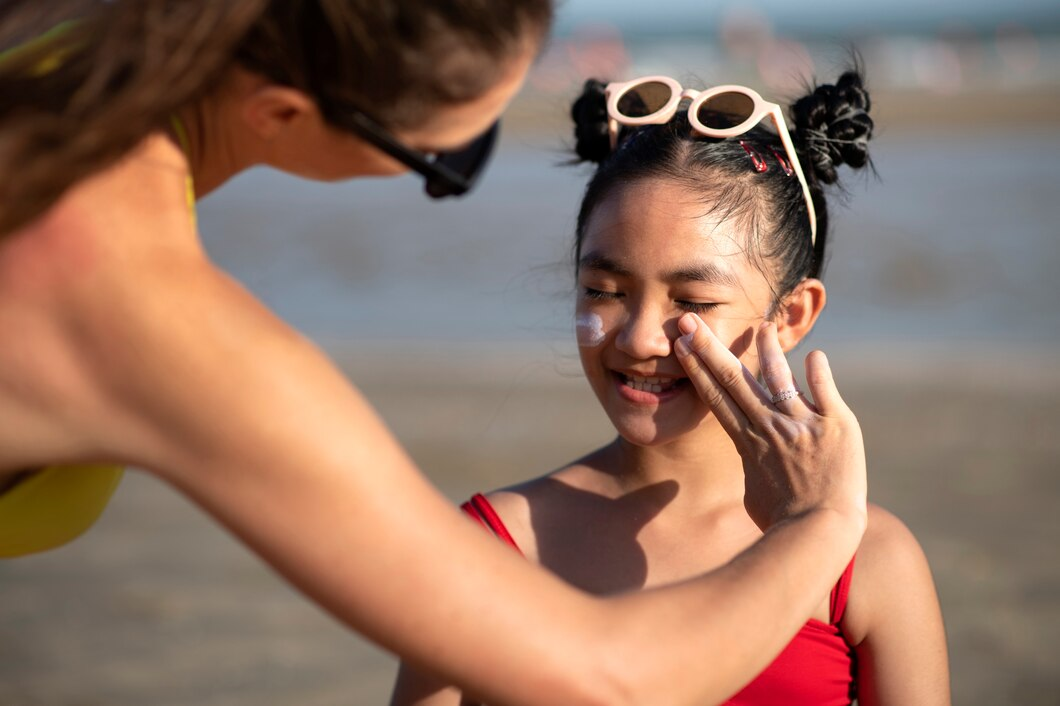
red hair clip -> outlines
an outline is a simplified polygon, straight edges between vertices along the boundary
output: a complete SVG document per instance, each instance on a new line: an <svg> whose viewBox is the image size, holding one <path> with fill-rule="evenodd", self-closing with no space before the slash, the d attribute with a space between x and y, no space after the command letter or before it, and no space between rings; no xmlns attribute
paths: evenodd
<svg viewBox="0 0 1060 706"><path fill-rule="evenodd" d="M794 174L794 170L789 161L775 150L775 148L771 147L771 151L784 172L786 176L792 176Z"/></svg>
<svg viewBox="0 0 1060 706"><path fill-rule="evenodd" d="M751 159L755 169L755 171L760 173L767 171L768 166L764 159L758 151L744 140L740 140L739 143Z"/></svg>

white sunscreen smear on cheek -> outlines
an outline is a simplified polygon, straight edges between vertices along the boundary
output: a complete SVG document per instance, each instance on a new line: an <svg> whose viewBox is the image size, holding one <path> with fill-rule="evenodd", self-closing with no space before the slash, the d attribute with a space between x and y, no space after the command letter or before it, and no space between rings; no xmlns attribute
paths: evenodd
<svg viewBox="0 0 1060 706"><path fill-rule="evenodd" d="M603 343L605 336L602 319L599 315L592 313L578 315L575 322L576 335L579 346L584 347L596 347Z"/></svg>

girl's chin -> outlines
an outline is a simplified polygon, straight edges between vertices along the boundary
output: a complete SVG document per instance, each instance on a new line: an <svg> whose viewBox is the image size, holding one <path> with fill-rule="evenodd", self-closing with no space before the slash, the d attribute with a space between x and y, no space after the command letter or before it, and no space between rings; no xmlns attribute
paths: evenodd
<svg viewBox="0 0 1060 706"><path fill-rule="evenodd" d="M679 430L662 428L656 425L633 425L617 423L612 420L617 432L622 439L628 443L640 447L656 447L670 444L679 441L689 433L692 429L683 429Z"/></svg>
<svg viewBox="0 0 1060 706"><path fill-rule="evenodd" d="M702 430L704 422L708 420L709 411L699 406L692 409L680 409L676 407L667 410L657 409L652 413L631 414L620 406L609 410L608 416L614 428L622 438L631 444L644 447L656 447L682 441Z"/></svg>

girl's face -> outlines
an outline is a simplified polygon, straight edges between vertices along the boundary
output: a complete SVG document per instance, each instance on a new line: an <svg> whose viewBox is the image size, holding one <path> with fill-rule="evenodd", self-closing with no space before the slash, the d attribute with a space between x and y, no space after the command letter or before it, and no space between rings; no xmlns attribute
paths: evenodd
<svg viewBox="0 0 1060 706"><path fill-rule="evenodd" d="M759 370L753 335L772 304L772 291L764 275L749 260L745 252L748 236L730 221L718 222L722 215L709 213L711 207L681 185L660 178L634 182L615 189L593 211L586 226L579 265L576 328L584 372L614 426L625 439L640 446L671 442L713 420L687 378L673 350L679 316L690 311L698 314L755 375Z"/></svg>

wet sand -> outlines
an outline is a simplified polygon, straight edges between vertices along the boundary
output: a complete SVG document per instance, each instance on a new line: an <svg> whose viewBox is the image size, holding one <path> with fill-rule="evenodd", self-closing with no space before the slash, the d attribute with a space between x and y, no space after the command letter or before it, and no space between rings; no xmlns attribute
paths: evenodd
<svg viewBox="0 0 1060 706"><path fill-rule="evenodd" d="M0 564L0 706L385 704L396 661L343 629L287 587L208 518L167 487L142 474L131 473L99 525L81 540L50 554ZM1004 357L981 347L925 350L896 346L886 351L830 348L838 377L867 434L872 499L901 516L921 539L935 572L948 630L956 705L1060 704L1060 671L1053 647L1060 630L1060 529L1056 509L1060 494L1060 360L1048 351ZM453 499L545 471L609 439L610 427L581 378L571 352L522 354L501 348L479 353L408 343L398 351L360 345L358 354L332 349L433 480Z"/></svg>

